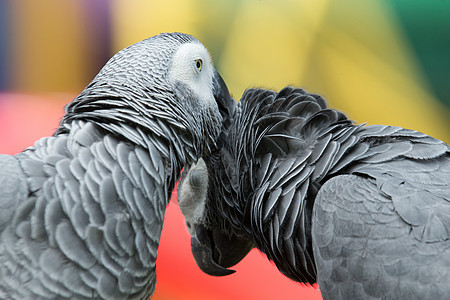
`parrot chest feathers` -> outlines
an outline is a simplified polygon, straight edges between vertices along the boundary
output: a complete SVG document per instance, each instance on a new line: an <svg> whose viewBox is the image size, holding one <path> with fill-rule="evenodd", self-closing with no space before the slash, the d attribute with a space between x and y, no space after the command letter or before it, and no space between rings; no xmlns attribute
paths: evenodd
<svg viewBox="0 0 450 300"><path fill-rule="evenodd" d="M29 276L46 279L29 288L38 289L45 295L51 295L50 285L57 288L66 297L90 297L95 295L105 298L145 297L154 289L156 253L162 228L165 207L181 166L168 160L166 155L159 149L163 145L147 144L148 149L116 138L110 134L102 135L103 129L89 123L76 121L70 133L42 139L36 142L35 146L18 155L19 162L25 176L30 195L16 210L11 224L1 235L10 242L4 243L0 251L0 272L14 279L14 269L25 264ZM106 277L99 274L110 274Z"/></svg>

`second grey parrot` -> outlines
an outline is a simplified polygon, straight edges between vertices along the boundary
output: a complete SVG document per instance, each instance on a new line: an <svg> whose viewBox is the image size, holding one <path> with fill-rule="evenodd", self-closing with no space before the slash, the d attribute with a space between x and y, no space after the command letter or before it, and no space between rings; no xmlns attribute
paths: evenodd
<svg viewBox="0 0 450 300"><path fill-rule="evenodd" d="M230 113L235 105L220 75L215 71L206 48L194 37L179 32L154 36L124 49L111 58L84 91L65 107L66 112L54 136L41 138L31 147L16 155L0 155L0 299L149 299L155 288L155 264L166 206L183 165L196 161L199 156L208 154L220 131L222 119Z"/></svg>
<svg viewBox="0 0 450 300"><path fill-rule="evenodd" d="M222 133L218 148L191 167L183 176L179 192L179 202L192 237L192 251L198 265L206 273L218 276L233 273L228 268L241 260L251 248L256 247L266 254L283 274L296 281L309 284L318 283L324 299L448 299L450 292L450 147L445 143L422 133L393 126L376 125L368 126L355 124L339 111L327 107L324 98L289 87L278 92L254 89L245 92L228 127Z"/></svg>

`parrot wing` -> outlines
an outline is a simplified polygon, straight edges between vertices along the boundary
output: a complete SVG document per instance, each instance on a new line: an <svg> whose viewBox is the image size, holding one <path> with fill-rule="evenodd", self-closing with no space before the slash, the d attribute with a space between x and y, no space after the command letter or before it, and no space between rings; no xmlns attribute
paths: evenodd
<svg viewBox="0 0 450 300"><path fill-rule="evenodd" d="M374 299L379 297L394 299L445 299L450 293L450 185L450 156L446 144L418 132L387 126L369 126L362 134L363 139L370 136L369 141L377 137L372 131L390 131L389 137L394 137L368 149L365 153L343 161L355 161L346 171L347 175L338 175L326 181L319 191L315 202L312 223L313 246L319 285L325 298L332 297L339 299ZM401 139L408 136L407 140Z"/></svg>

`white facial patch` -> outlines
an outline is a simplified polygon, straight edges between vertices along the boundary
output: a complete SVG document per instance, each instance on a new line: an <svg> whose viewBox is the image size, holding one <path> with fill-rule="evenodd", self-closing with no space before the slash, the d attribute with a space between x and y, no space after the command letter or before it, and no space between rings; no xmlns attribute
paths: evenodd
<svg viewBox="0 0 450 300"><path fill-rule="evenodd" d="M212 91L212 83L214 72L214 70L210 56L206 48L198 42L192 42L181 45L172 58L172 63L169 72L169 81L173 82L178 81L182 82L190 87L202 104L207 106L215 102Z"/></svg>

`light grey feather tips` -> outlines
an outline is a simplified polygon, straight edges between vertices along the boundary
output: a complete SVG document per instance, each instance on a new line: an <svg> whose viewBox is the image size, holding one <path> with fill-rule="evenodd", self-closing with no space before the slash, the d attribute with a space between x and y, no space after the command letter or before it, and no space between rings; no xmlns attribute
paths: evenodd
<svg viewBox="0 0 450 300"><path fill-rule="evenodd" d="M203 159L201 157L197 163L192 165L188 170L185 170L178 191L178 199L180 208L184 216L190 233L192 234L196 223L197 224L202 220L204 212L206 200L207 200L208 178L208 173L206 165Z"/></svg>

